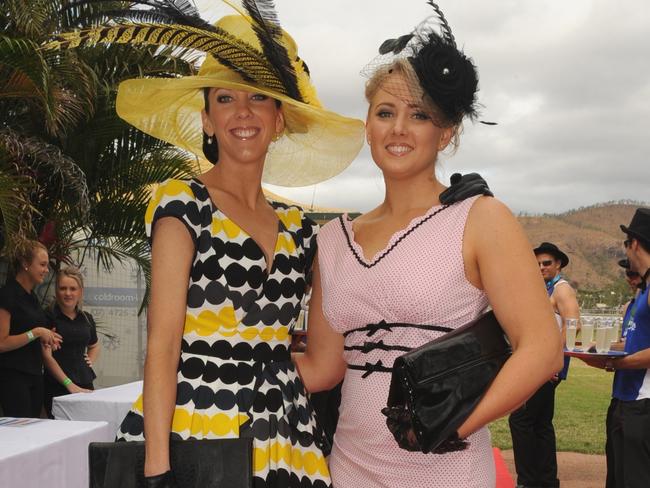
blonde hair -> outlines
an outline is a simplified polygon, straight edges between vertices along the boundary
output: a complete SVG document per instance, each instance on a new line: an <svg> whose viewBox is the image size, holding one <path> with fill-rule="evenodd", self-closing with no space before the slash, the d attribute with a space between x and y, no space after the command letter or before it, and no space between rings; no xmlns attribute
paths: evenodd
<svg viewBox="0 0 650 488"><path fill-rule="evenodd" d="M409 61L402 58L398 58L388 64L378 67L366 82L364 95L370 107L374 97L381 88L389 75L397 74L402 75L408 87L409 93L392 93L392 89L386 90L394 95L400 97L406 96L421 101L422 108L431 114L433 124L442 128L452 128L453 130L451 139L449 143L452 154L456 151L460 142L460 135L463 129L462 123L455 124L447 119L439 108L424 91L421 86L416 73Z"/></svg>
<svg viewBox="0 0 650 488"><path fill-rule="evenodd" d="M25 263L31 264L35 257L36 251L39 249L49 252L46 246L40 242L35 240L24 240L16 245L14 256L14 268L16 273L22 269Z"/></svg>
<svg viewBox="0 0 650 488"><path fill-rule="evenodd" d="M69 266L58 271L56 275L55 285L58 290L59 283L62 278L69 278L73 279L77 283L83 293L84 287L83 276L79 268L71 266ZM82 300L80 300L75 307L78 312L82 312Z"/></svg>

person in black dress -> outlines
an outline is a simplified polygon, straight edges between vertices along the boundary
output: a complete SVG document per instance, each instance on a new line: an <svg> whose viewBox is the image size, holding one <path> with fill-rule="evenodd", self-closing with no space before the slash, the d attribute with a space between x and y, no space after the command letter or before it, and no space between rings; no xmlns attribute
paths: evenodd
<svg viewBox="0 0 650 488"><path fill-rule="evenodd" d="M36 241L27 241L18 248L14 265L16 272L15 278L9 279L4 287L0 288L0 402L4 416L40 418L43 401L43 365L40 347L57 349L61 342L61 336L48 328L48 321L33 290L38 284L42 283L48 272L49 255L45 246Z"/></svg>
<svg viewBox="0 0 650 488"><path fill-rule="evenodd" d="M92 315L82 310L81 305L83 297L83 276L77 268L70 267L59 271L56 278L55 302L47 313L49 321L62 337L64 344L59 350L43 349L43 358L46 369L44 378L45 406L48 416L52 418L52 405L53 397L82 392L89 392L94 389L93 382L96 376L91 366L96 360L100 351L95 322Z"/></svg>

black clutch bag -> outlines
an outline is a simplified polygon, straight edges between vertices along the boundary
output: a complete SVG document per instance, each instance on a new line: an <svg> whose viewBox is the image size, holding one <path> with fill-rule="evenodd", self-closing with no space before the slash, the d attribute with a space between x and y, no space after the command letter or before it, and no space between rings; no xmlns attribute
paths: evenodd
<svg viewBox="0 0 650 488"><path fill-rule="evenodd" d="M238 438L232 439L170 441L170 455L171 469L178 488L252 488L252 438ZM89 452L90 488L136 488L145 487L144 478L144 469L145 447L144 442L112 442L108 443L90 443Z"/></svg>
<svg viewBox="0 0 650 488"><path fill-rule="evenodd" d="M458 438L456 432L476 406L504 363L511 354L511 348L493 312L488 312L475 320L397 358L394 363L387 408L381 410L387 417L387 424L400 446L407 450L424 452L445 452L463 449L467 444Z"/></svg>

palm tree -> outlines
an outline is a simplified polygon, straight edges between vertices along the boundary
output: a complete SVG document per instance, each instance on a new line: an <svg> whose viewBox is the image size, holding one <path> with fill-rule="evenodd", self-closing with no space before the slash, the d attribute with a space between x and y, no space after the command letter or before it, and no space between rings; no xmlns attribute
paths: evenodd
<svg viewBox="0 0 650 488"><path fill-rule="evenodd" d="M131 259L149 276L149 254L142 222L152 185L169 178L186 177L197 172L196 162L181 151L128 125L116 115L114 105L117 86L124 79L150 75L171 77L193 72L193 58L183 59L169 49L118 45L84 48L66 51L46 51L38 47L56 33L70 29L114 8L124 7L128 2L105 2L62 9L70 2L63 0L5 0L0 6L0 215L0 230L7 236L17 235L38 236L49 245L56 269L74 255L86 257L91 249L99 264L109 271L115 262ZM31 225L17 226L15 215Z"/></svg>

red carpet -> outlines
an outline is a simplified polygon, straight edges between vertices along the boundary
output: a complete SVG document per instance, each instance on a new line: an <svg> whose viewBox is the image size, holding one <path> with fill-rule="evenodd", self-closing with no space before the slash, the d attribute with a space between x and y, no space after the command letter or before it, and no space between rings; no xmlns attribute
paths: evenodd
<svg viewBox="0 0 650 488"><path fill-rule="evenodd" d="M502 457L499 449L494 446L493 451L494 459L496 471L496 488L514 488L514 482L508 470L508 468Z"/></svg>

